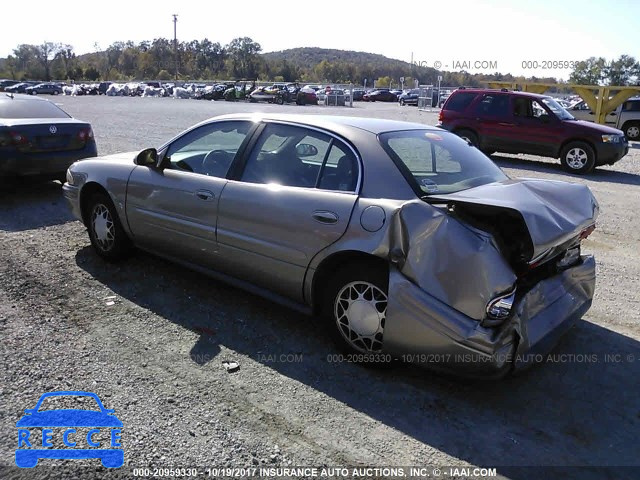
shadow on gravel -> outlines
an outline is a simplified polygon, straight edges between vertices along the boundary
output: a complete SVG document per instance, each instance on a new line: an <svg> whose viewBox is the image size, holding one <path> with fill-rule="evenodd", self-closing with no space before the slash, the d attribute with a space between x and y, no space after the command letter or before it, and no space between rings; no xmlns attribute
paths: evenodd
<svg viewBox="0 0 640 480"><path fill-rule="evenodd" d="M519 376L496 382L472 381L441 376L411 366L395 365L380 371L345 362L330 361L336 350L321 332L319 321L143 253L136 253L128 261L115 265L103 263L87 246L76 254L77 265L119 295L169 321L200 335L191 352L194 368L209 362L221 363L220 346L234 350L296 381L301 382L398 431L434 448L472 464L495 468L499 474L518 480L533 478L632 478L637 472L629 467L640 463L640 448L637 437L640 426L640 342L587 321L582 321L568 333L544 363ZM544 465L562 467L558 469L543 469ZM149 347L161 349L150 340ZM628 467L608 470L602 467Z"/></svg>
<svg viewBox="0 0 640 480"><path fill-rule="evenodd" d="M64 199L60 183L56 182L38 182L20 179L4 185L0 184L0 231L22 231L63 224L75 220L70 212Z"/></svg>
<svg viewBox="0 0 640 480"><path fill-rule="evenodd" d="M640 185L640 175L620 171L610 170L605 167L595 169L591 174L585 175L577 175L569 173L563 170L559 162L555 164L543 161L530 160L516 157L494 154L489 157L501 168L515 168L523 170L540 172L564 175L570 182L572 178L597 182L606 182L633 185Z"/></svg>

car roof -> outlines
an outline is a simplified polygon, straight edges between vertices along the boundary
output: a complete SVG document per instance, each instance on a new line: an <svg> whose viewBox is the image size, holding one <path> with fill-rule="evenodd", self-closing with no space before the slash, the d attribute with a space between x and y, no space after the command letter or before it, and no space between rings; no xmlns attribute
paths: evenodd
<svg viewBox="0 0 640 480"><path fill-rule="evenodd" d="M426 130L441 130L437 127L410 122L383 119L360 117L329 115L273 114L271 113L238 113L214 117L204 122L227 119L232 120L250 120L254 121L269 120L281 121L301 124L330 130L334 127L351 127L367 131L374 134L378 134L390 131L423 129Z"/></svg>
<svg viewBox="0 0 640 480"><path fill-rule="evenodd" d="M547 98L551 98L547 95L533 93L515 90L488 89L474 88L459 88L450 93L452 94L459 93L467 93L465 92L474 93L501 93L505 94L514 95L538 99Z"/></svg>

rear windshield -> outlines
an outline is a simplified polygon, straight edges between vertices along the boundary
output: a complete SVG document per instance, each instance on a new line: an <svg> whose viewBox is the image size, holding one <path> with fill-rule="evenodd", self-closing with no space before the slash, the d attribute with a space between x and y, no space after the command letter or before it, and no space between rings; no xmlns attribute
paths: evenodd
<svg viewBox="0 0 640 480"><path fill-rule="evenodd" d="M0 118L13 119L36 118L70 118L70 116L54 104L48 101L32 100L24 100L16 98L12 99L9 98L0 100Z"/></svg>
<svg viewBox="0 0 640 480"><path fill-rule="evenodd" d="M445 110L449 110L459 112L464 111L471 103L475 97L477 93L465 92L453 92L449 97L444 108Z"/></svg>
<svg viewBox="0 0 640 480"><path fill-rule="evenodd" d="M421 130L409 130L384 133L379 136L380 143L419 196L453 193L481 185L503 180L509 178L492 161L477 149L455 135L445 131Z"/></svg>

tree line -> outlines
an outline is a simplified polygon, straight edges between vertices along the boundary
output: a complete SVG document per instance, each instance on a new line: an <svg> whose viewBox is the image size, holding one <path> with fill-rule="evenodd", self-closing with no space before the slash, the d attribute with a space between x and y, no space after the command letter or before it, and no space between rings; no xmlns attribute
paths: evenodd
<svg viewBox="0 0 640 480"><path fill-rule="evenodd" d="M315 48L299 48L263 54L261 44L248 37L239 37L224 45L207 39L178 42L163 38L138 43L117 41L104 50L82 55L77 55L71 45L51 42L45 42L39 45L19 44L8 57L0 60L0 77L18 80L58 80L91 81L103 80L124 81L139 79L169 81L177 77L180 81L236 79L271 81L297 81L307 83L349 83L362 84L365 80L369 86L400 86L400 79L404 77L404 87L410 87L416 84L436 84L439 74L443 77L442 84L448 86L481 86L488 81L563 83L552 77L528 77L497 73L491 74L472 74L466 71L444 72L371 53ZM590 58L577 64L569 79L569 83L607 85L640 85L640 64L634 57L623 55L616 59Z"/></svg>

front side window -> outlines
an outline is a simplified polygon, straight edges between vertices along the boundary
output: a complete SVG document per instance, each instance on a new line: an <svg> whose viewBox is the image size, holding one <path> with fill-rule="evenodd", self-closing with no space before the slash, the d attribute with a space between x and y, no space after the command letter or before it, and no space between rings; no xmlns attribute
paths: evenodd
<svg viewBox="0 0 640 480"><path fill-rule="evenodd" d="M246 182L345 191L355 191L358 175L357 161L350 149L340 141L329 135L303 127L273 123L269 123L265 128L247 161L241 180Z"/></svg>
<svg viewBox="0 0 640 480"><path fill-rule="evenodd" d="M543 98L542 101L550 111L559 118L563 120L570 120L575 119L568 111L552 98Z"/></svg>
<svg viewBox="0 0 640 480"><path fill-rule="evenodd" d="M422 196L453 193L481 185L503 180L509 178L494 163L477 149L449 132L422 130L410 130L384 133L378 136L382 146L411 185L416 193Z"/></svg>
<svg viewBox="0 0 640 480"><path fill-rule="evenodd" d="M174 141L169 147L165 156L164 163L167 168L223 178L225 177L232 162L250 130L252 123L243 121L232 121L208 124L191 131Z"/></svg>

